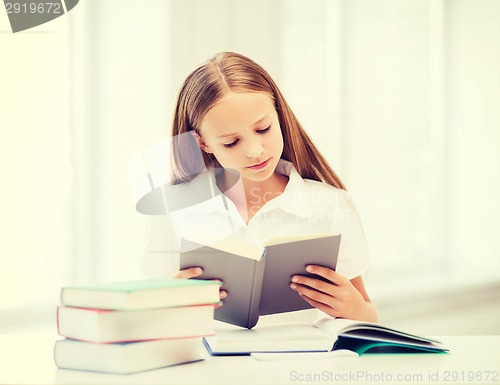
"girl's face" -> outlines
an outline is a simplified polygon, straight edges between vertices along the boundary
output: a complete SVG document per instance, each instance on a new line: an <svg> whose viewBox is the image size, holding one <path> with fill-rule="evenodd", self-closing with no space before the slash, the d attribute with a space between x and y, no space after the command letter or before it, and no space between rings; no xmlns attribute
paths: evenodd
<svg viewBox="0 0 500 385"><path fill-rule="evenodd" d="M197 138L203 151L213 154L220 164L226 169L231 169L237 171L243 179L258 182L264 181L272 176L283 151L283 139L277 113L275 109L273 100L267 93L259 92L229 92L212 107L205 115L200 125L201 137Z"/></svg>

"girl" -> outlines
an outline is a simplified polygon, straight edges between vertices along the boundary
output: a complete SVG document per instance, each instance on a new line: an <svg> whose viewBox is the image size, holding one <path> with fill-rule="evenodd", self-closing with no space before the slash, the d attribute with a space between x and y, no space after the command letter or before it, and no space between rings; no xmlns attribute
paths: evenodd
<svg viewBox="0 0 500 385"><path fill-rule="evenodd" d="M193 71L186 79L178 96L171 135L176 138L188 135L196 140L196 150L201 151L202 165L197 164L193 149L178 142L174 147L174 183L183 183L188 186L196 184L204 170L213 180L218 197L222 197L224 210L219 208L215 198L188 212L181 218L171 215L178 238L186 233L200 234L211 228L223 232L228 217L231 224L231 235L263 244L268 239L283 235L302 235L320 233L343 234L336 271L316 265L307 266L306 271L322 276L327 282L298 274L292 277L290 287L308 303L330 316L377 322L377 313L365 289L361 274L368 268L368 254L363 231L354 207L342 182L313 144L297 120L275 83L264 69L247 57L231 52L222 52ZM156 230L156 239L150 242L149 254L161 258L169 247L161 242L166 239L164 230ZM177 278L194 278L201 274L201 268L192 268L176 273ZM232 295L221 290L221 298Z"/></svg>

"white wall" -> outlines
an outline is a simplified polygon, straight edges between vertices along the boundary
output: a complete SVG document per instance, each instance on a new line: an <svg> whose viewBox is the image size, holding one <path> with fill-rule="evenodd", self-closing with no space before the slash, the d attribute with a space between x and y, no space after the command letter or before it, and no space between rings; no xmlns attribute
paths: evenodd
<svg viewBox="0 0 500 385"><path fill-rule="evenodd" d="M71 16L74 28L72 35L73 54L79 58L73 62L73 77L74 81L71 95L73 103L71 131L75 137L73 154L78 171L75 178L73 200L74 246L72 256L75 260L76 271L71 278L81 282L92 280L115 280L141 276L139 259L141 255L146 219L135 212L132 204L128 174L128 162L133 155L165 135L168 124L173 87L168 75L174 67L169 55L168 29L169 3L162 1L148 1L148 5L129 0L125 1L92 1L82 2Z"/></svg>
<svg viewBox="0 0 500 385"><path fill-rule="evenodd" d="M68 270L63 258L70 241L66 233L68 208L73 170L69 157L70 141L68 126L70 107L67 95L69 86L68 23L64 18L56 19L50 26L25 33L12 34L6 13L2 11L0 15L0 172L1 178L0 203L0 308L13 307L30 302L33 298L56 296L54 288L62 282L61 277Z"/></svg>
<svg viewBox="0 0 500 385"><path fill-rule="evenodd" d="M134 212L130 197L127 167L130 157L168 135L174 99L181 81L194 67L220 50L236 50L253 58L272 73L298 117L353 194L363 220L372 253L373 270L369 273L370 290L376 296L424 289L422 282L434 290L438 285L500 279L499 202L500 176L500 2L493 0L378 0L333 0L185 1L85 0L66 17L40 27L37 31L55 31L51 34L0 35L1 52L11 52L1 60L1 106L9 106L0 114L2 133L10 139L2 142L2 173L13 188L2 190L2 233L9 235L2 243L1 290L26 293L2 302L1 306L13 306L44 297L56 301L55 295L61 284L140 277L140 260L147 218ZM27 290L42 270L44 290ZM51 276L45 272L48 263L60 267ZM42 102L46 106L44 114L32 112ZM37 181L36 199L31 201L33 181ZM47 79L58 74L58 81L49 87ZM40 56L53 46L57 53ZM37 62L37 72L24 64ZM31 108L26 114L23 103Z"/></svg>

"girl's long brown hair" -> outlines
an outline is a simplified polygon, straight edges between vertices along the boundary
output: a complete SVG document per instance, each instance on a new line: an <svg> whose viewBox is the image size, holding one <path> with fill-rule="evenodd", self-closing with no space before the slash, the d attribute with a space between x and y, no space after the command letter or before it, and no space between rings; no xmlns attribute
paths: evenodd
<svg viewBox="0 0 500 385"><path fill-rule="evenodd" d="M205 167L221 167L213 155L202 151L203 163L198 161L200 149L192 135L180 135L191 132L200 134L199 127L203 118L210 108L229 91L240 92L265 92L273 98L283 136L284 148L281 157L291 162L302 177L326 183L344 190L345 186L314 145L300 124L275 83L267 72L255 62L243 55L232 52L221 52L196 69L186 78L178 94L172 127L173 145L173 167L174 183L189 181Z"/></svg>

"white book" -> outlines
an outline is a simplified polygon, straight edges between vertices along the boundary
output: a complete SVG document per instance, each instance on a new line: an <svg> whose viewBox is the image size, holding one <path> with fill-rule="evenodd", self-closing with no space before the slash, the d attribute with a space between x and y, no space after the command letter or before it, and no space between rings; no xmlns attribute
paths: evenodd
<svg viewBox="0 0 500 385"><path fill-rule="evenodd" d="M128 374L185 363L203 360L208 356L207 352L202 343L200 338L184 338L180 339L169 339L123 343L99 344L67 339L56 341L54 349L54 357L55 363L59 368L120 374Z"/></svg>
<svg viewBox="0 0 500 385"><path fill-rule="evenodd" d="M257 327L253 329L243 329L239 328L220 330L216 331L216 335L204 338L203 340L209 352L213 355L246 355L257 352L300 352L329 351L332 347L333 343L331 337L327 335L321 330L306 323L289 323L285 324Z"/></svg>
<svg viewBox="0 0 500 385"><path fill-rule="evenodd" d="M59 335L66 337L89 342L102 343L124 342L146 340L203 336L214 334L214 305L200 305L183 307L143 310L127 311L63 307L59 307L57 311L57 320Z"/></svg>

